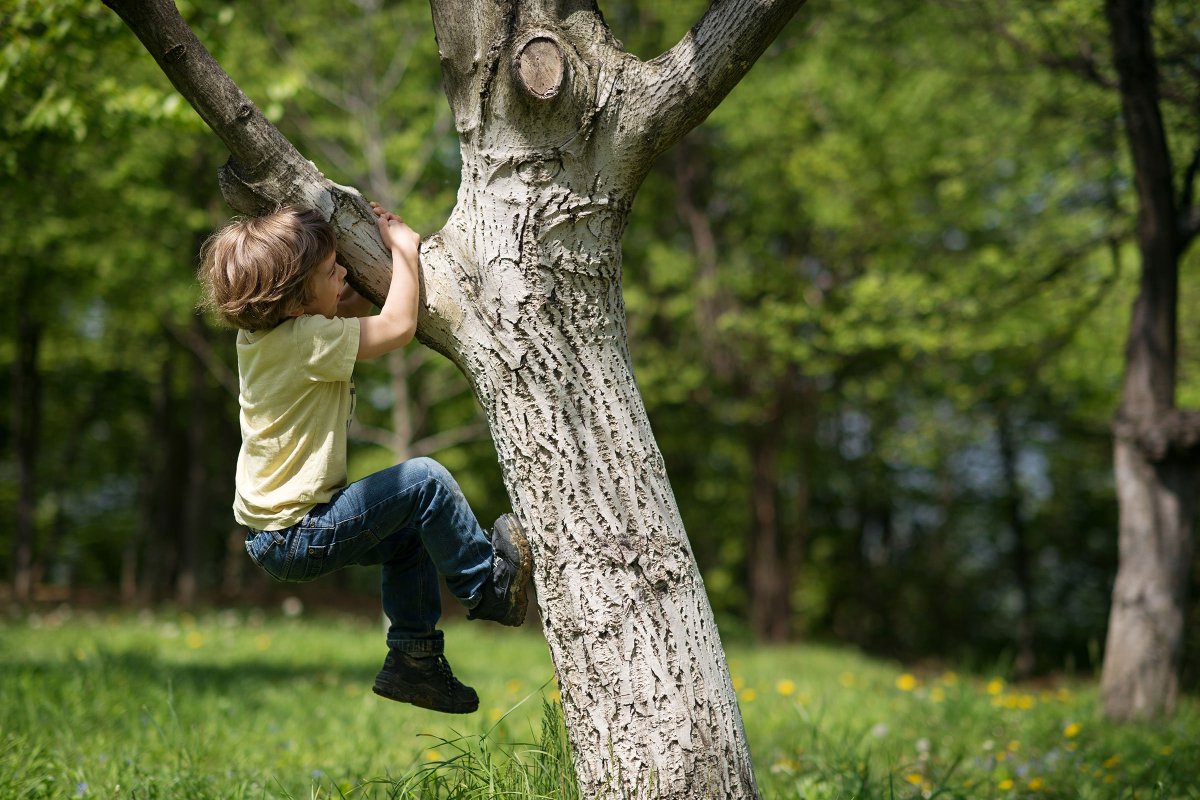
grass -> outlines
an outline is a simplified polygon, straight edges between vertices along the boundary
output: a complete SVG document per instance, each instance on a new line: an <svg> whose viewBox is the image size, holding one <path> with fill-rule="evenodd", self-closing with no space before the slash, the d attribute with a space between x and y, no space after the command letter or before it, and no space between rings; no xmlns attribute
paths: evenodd
<svg viewBox="0 0 1200 800"><path fill-rule="evenodd" d="M447 653L458 674L482 695L480 713L455 718L381 700L369 690L382 653L382 627L351 618L306 619L228 611L195 617L168 615L78 615L62 611L0 625L0 798L380 798L574 798L567 747L546 645L536 632L462 623L447 626ZM1094 684L1080 680L1014 687L995 675L910 670L835 647L797 646L776 648L730 648L729 657L764 798L1200 798L1200 702L1188 697L1176 718L1161 724L1116 726L1100 721Z"/></svg>

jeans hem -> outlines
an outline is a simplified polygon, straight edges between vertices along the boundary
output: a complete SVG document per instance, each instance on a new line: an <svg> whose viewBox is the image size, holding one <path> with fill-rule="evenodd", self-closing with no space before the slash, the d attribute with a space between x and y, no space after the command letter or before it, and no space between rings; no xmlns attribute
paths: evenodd
<svg viewBox="0 0 1200 800"><path fill-rule="evenodd" d="M444 645L443 640L389 640L387 642L389 649L411 654L418 654L439 655L443 653Z"/></svg>

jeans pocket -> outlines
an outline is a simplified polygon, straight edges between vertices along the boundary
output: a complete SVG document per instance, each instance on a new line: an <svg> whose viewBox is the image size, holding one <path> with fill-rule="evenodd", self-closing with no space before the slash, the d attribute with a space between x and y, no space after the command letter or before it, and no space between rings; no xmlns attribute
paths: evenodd
<svg viewBox="0 0 1200 800"><path fill-rule="evenodd" d="M294 546L295 553L286 566L286 576L283 580L295 582L303 582L312 580L324 574L326 570L326 562L332 546L326 546L311 544L306 541L309 537L298 536Z"/></svg>
<svg viewBox="0 0 1200 800"><path fill-rule="evenodd" d="M290 531L255 531L251 530L252 536L247 536L245 546L250 559L270 576L278 580L286 580L283 576L285 574L288 548L285 534Z"/></svg>

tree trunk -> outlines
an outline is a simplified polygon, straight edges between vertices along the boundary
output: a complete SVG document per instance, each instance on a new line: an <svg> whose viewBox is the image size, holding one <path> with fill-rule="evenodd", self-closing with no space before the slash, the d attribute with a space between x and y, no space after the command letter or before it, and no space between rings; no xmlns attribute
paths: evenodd
<svg viewBox="0 0 1200 800"><path fill-rule="evenodd" d="M1126 370L1121 403L1114 424L1114 457L1119 509L1119 569L1114 587L1101 684L1106 715L1113 719L1150 718L1172 713L1177 699L1198 478L1196 458L1199 425L1195 414L1175 410L1175 389L1178 263L1189 236L1183 234L1175 201L1172 165L1159 107L1157 66L1152 37L1150 0L1108 0L1105 4L1138 198L1137 239L1142 265L1140 291L1134 306L1126 352Z"/></svg>
<svg viewBox="0 0 1200 800"><path fill-rule="evenodd" d="M782 422L777 410L769 415L763 430L753 432L750 447L752 479L751 492L751 530L748 537L748 573L751 629L758 639L776 642L786 641L790 633L790 598L789 563L781 523L778 497L780 445L779 428Z"/></svg>
<svg viewBox="0 0 1200 800"><path fill-rule="evenodd" d="M707 597L632 373L620 283L620 241L634 196L653 160L704 118L736 84L801 4L802 0L729 0L715 4L673 49L644 64L620 49L591 0L431 0L444 80L462 146L462 178L456 207L445 227L422 242L420 341L447 355L466 374L488 418L510 498L534 546L536 587L584 797L733 798L758 796L736 699ZM228 201L246 214L283 202L303 203L327 213L339 234L339 252L356 288L379 304L388 284L388 259L363 198L328 181L277 132L224 74L165 0L107 0L141 39L161 67L233 153L220 179Z"/></svg>
<svg viewBox="0 0 1200 800"><path fill-rule="evenodd" d="M1005 490L1005 508L1013 541L1012 548L1012 567L1020 599L1015 638L1016 649L1015 672L1019 678L1028 678L1035 672L1036 664L1033 579L1027 526L1022 508L1022 495L1017 468L1017 439L1010 414L1004 407L997 412L997 430Z"/></svg>
<svg viewBox="0 0 1200 800"><path fill-rule="evenodd" d="M13 425L18 475L12 584L14 600L23 605L32 599L34 579L34 562L36 494L36 475L41 403L40 378L38 368L38 357L42 327L33 314L33 279L31 271L21 282L21 289L16 308L17 338L17 356L13 364Z"/></svg>
<svg viewBox="0 0 1200 800"><path fill-rule="evenodd" d="M175 585L175 599L181 608L191 610L195 605L198 588L198 567L201 538L204 534L206 513L209 506L207 499L208 472L205 455L209 437L208 410L212 404L208 392L208 374L202 359L196 354L189 354L189 409L185 439L185 489L181 504L181 518L176 526L178 538L178 566ZM194 336L204 339L205 331L201 316L194 314L191 321Z"/></svg>

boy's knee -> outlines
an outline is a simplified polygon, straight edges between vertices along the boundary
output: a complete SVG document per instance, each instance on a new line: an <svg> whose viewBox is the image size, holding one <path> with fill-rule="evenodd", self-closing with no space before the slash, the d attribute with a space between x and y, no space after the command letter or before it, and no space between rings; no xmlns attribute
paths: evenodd
<svg viewBox="0 0 1200 800"><path fill-rule="evenodd" d="M446 468L437 461L431 458L422 456L409 460L405 465L423 480L431 480L443 485L454 486L454 479Z"/></svg>

